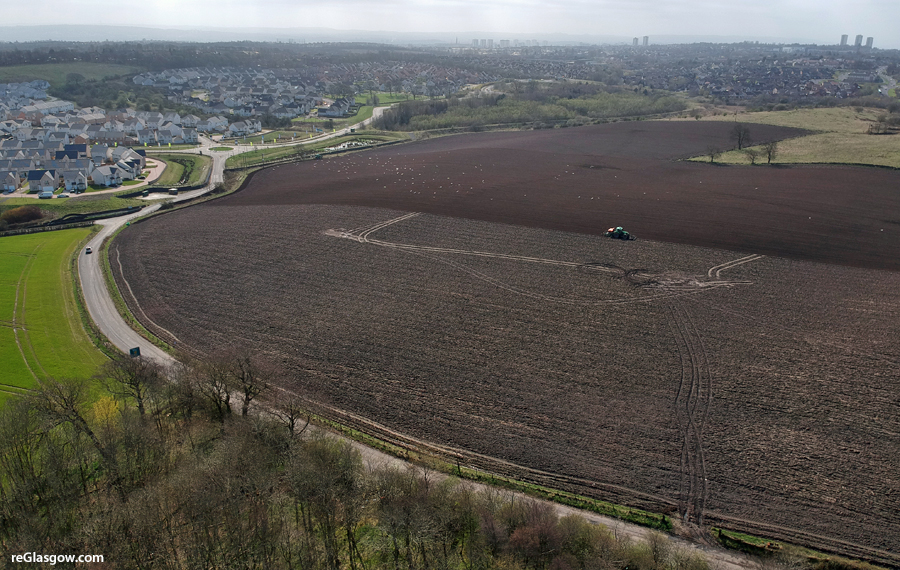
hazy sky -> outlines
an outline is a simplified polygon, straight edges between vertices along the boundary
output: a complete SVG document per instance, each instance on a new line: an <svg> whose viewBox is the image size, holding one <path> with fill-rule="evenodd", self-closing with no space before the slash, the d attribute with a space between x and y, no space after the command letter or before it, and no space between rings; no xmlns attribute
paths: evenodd
<svg viewBox="0 0 900 570"><path fill-rule="evenodd" d="M900 49L900 0L455 0L145 0L128 4L115 0L88 0L72 3L60 0L1 1L0 25L101 24L159 27L176 26L229 27L318 27L348 30L455 32L480 31L509 35L560 33L603 36L683 35L732 36L812 41L822 44L837 43L841 34L849 34L851 43L856 34L875 37L875 47Z"/></svg>

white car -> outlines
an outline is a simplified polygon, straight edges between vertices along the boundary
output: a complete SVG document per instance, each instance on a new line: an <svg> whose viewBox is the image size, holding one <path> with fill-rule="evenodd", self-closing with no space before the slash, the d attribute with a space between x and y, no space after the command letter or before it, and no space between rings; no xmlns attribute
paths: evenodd
<svg viewBox="0 0 900 570"><path fill-rule="evenodd" d="M92 248L90 247L86 247L85 250L85 254L91 254L92 252Z"/></svg>

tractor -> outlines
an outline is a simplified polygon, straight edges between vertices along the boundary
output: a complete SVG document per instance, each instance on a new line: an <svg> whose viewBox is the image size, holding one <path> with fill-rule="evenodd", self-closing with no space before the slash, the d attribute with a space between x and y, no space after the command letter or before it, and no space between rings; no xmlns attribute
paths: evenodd
<svg viewBox="0 0 900 570"><path fill-rule="evenodd" d="M604 236L613 238L614 239L631 240L635 240L636 237L625 230L620 226L613 228L609 228L604 234Z"/></svg>

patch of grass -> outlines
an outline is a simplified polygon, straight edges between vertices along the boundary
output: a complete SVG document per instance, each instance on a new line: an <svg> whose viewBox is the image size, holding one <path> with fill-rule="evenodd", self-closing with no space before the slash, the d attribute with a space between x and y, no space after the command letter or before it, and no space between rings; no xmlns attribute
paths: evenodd
<svg viewBox="0 0 900 570"><path fill-rule="evenodd" d="M179 183L183 176L185 166L181 163L174 160L170 160L160 157L160 158L166 162L166 167L161 176L155 181L155 185L164 186L171 186Z"/></svg>
<svg viewBox="0 0 900 570"><path fill-rule="evenodd" d="M701 120L711 120L746 123L750 124L757 123L799 128L823 132L834 132L848 134L866 133L868 126L884 110L864 109L859 113L852 107L836 107L834 108L800 109L785 111L773 111L742 113L735 116L731 114L718 116L705 117Z"/></svg>
<svg viewBox="0 0 900 570"><path fill-rule="evenodd" d="M153 183L158 186L176 186L183 185L188 186L198 184L207 178L213 160L207 156L188 154L161 154L154 157L166 162L167 166L161 177Z"/></svg>
<svg viewBox="0 0 900 570"><path fill-rule="evenodd" d="M315 423L331 428L356 441L409 461L426 464L430 467L454 476L524 493L530 496L563 504L647 527L670 532L673 527L672 522L667 516L607 502L567 492L490 473L467 467L463 467L428 455L424 455L382 440L324 417L312 414L311 418Z"/></svg>
<svg viewBox="0 0 900 570"><path fill-rule="evenodd" d="M378 100L378 106L386 106L411 99L411 95L407 93L376 92ZM366 93L365 98L368 104L370 103L368 95ZM361 100L364 96L359 96L356 100Z"/></svg>
<svg viewBox="0 0 900 570"><path fill-rule="evenodd" d="M100 256L100 264L106 286L112 300L119 314L129 325L133 329L143 336L150 342L168 352L173 348L160 339L144 327L130 311L114 279L111 266L110 253L110 245L117 235L131 224L122 226L111 235L106 238L96 254Z"/></svg>
<svg viewBox="0 0 900 570"><path fill-rule="evenodd" d="M302 133L305 137L305 133L294 131L277 130L263 134L259 134L251 136L237 138L228 140L236 144L247 145L252 144L256 145L261 144L264 140L266 144L271 144L277 142L289 142L293 137L300 138Z"/></svg>
<svg viewBox="0 0 900 570"><path fill-rule="evenodd" d="M107 358L96 348L82 325L73 287L73 267L70 261L76 250L91 232L89 228L74 229L0 238L0 320L0 366L4 371L0 393L0 401L12 394L33 388L39 378L89 378Z"/></svg>
<svg viewBox="0 0 900 570"><path fill-rule="evenodd" d="M723 548L735 550L759 557L782 557L789 560L805 560L805 567L815 570L875 570L881 568L870 563L827 554L804 547L721 528L711 527L711 533Z"/></svg>
<svg viewBox="0 0 900 570"><path fill-rule="evenodd" d="M122 186L131 186L135 185L140 184L144 181L141 180L125 180L127 181L123 181Z"/></svg>
<svg viewBox="0 0 900 570"><path fill-rule="evenodd" d="M161 144L158 146L152 146L136 147L144 149L148 153L154 153L167 152L173 150L184 150L197 148L201 145L192 143L186 144Z"/></svg>
<svg viewBox="0 0 900 570"><path fill-rule="evenodd" d="M331 132L331 128L339 129L356 124L372 116L373 106L364 105L359 108L358 113L342 118L316 117L312 118L301 117L291 120L294 124L299 126L303 125L322 129L326 132ZM333 124L333 127L325 127L329 124Z"/></svg>
<svg viewBox="0 0 900 570"><path fill-rule="evenodd" d="M53 86L60 86L66 84L66 77L70 74L80 74L87 80L98 80L108 76L133 75L139 72L138 68L124 65L83 62L69 62L71 63L51 64L27 65L0 67L0 83L28 82L34 80L46 80Z"/></svg>
<svg viewBox="0 0 900 570"><path fill-rule="evenodd" d="M233 147L223 146L220 146L216 147L211 147L210 150L213 151L228 151L233 150Z"/></svg>
<svg viewBox="0 0 900 570"><path fill-rule="evenodd" d="M371 118L374 110L373 106L366 105L361 107L358 112L354 118L355 120L351 123L356 123L364 121Z"/></svg>
<svg viewBox="0 0 900 570"><path fill-rule="evenodd" d="M76 213L87 213L124 208L131 206L147 205L147 201L127 198L121 198L116 194L83 194L69 199L39 200L24 198L10 198L0 205L2 211L23 205L36 205L53 217L60 217L67 214Z"/></svg>
<svg viewBox="0 0 900 570"><path fill-rule="evenodd" d="M867 133L869 127L883 111L864 108L861 113L852 108L842 108L802 109L787 111L763 112L704 118L704 120L736 121L749 124L752 137L753 123L802 128L819 132L811 135L779 142L778 155L772 164L808 164L825 163L870 165L900 168L900 143L896 135L871 135ZM718 157L717 162L727 164L749 164L750 160L743 151L729 151ZM696 161L708 161L708 157L696 157ZM766 163L763 157L759 162Z"/></svg>
<svg viewBox="0 0 900 570"><path fill-rule="evenodd" d="M298 157L304 154L314 154L322 151L326 148L338 145L348 141L363 141L386 142L401 139L402 135L392 133L388 134L379 133L375 134L365 133L361 134L347 135L310 143L256 150L244 153L237 156L229 157L226 162L226 168L240 168L260 165L269 162L286 159L293 157Z"/></svg>

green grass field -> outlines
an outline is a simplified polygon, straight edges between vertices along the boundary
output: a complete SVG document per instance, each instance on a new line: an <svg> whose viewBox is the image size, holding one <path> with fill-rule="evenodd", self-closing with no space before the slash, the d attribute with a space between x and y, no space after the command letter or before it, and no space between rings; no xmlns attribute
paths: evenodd
<svg viewBox="0 0 900 570"><path fill-rule="evenodd" d="M277 142L289 142L294 137L299 140L308 136L306 133L298 131L291 131L277 130L261 135L257 135L227 140L243 145L248 145L252 143L255 145L260 144L265 138L265 143L270 144Z"/></svg>
<svg viewBox="0 0 900 570"><path fill-rule="evenodd" d="M153 157L166 162L167 166L160 178L154 182L154 186L171 186L184 185L188 186L200 183L208 176L213 160L207 156L188 154L160 154ZM191 169L186 179L182 184L181 181L187 168Z"/></svg>
<svg viewBox="0 0 900 570"><path fill-rule="evenodd" d="M310 143L256 150L236 156L229 157L226 162L226 168L238 168L258 165L267 162L286 158L297 155L320 152L326 148L335 146L348 141L360 141L387 142L406 138L404 133L367 133L341 136L331 139Z"/></svg>
<svg viewBox="0 0 900 570"><path fill-rule="evenodd" d="M407 93L400 93L376 92L378 100L378 106L387 106L398 102L407 101L413 97ZM357 101L360 102L365 98L366 104L370 103L368 94L357 96Z"/></svg>
<svg viewBox="0 0 900 570"><path fill-rule="evenodd" d="M125 208L131 206L147 205L148 201L125 198L120 198L113 194L87 194L65 199L41 200L29 198L8 198L0 202L0 212L23 205L35 205L57 217L72 213L86 213Z"/></svg>
<svg viewBox="0 0 900 570"><path fill-rule="evenodd" d="M15 394L21 394L36 385L38 378L89 378L107 358L92 343L82 324L75 300L70 262L73 252L92 231L88 228L67 230L0 238L0 367L3 371L0 381L0 402Z"/></svg>
<svg viewBox="0 0 900 570"><path fill-rule="evenodd" d="M867 130L884 111L879 109L857 109L850 107L829 108L747 113L734 115L709 117L701 120L735 121L748 124L752 138L753 123L803 128L817 132L811 135L779 142L778 155L772 164L804 164L827 163L886 166L900 168L900 135L868 135ZM735 164L750 164L745 152L730 151L721 155L717 162ZM704 161L709 158L698 157L692 160Z"/></svg>
<svg viewBox="0 0 900 570"><path fill-rule="evenodd" d="M0 83L26 82L39 79L46 80L54 86L65 85L67 74L74 73L82 75L88 80L99 79L110 76L131 75L138 73L139 69L131 66L82 62L73 62L71 63L11 66L7 67L0 67Z"/></svg>
<svg viewBox="0 0 900 570"><path fill-rule="evenodd" d="M371 117L373 110L373 106L363 105L359 109L356 115L353 115L346 118L338 119L334 119L325 117L317 118L296 118L292 120L295 127L302 128L307 126L311 128L315 127L324 129L326 124L329 120L333 121L334 129L340 129L360 122Z"/></svg>

